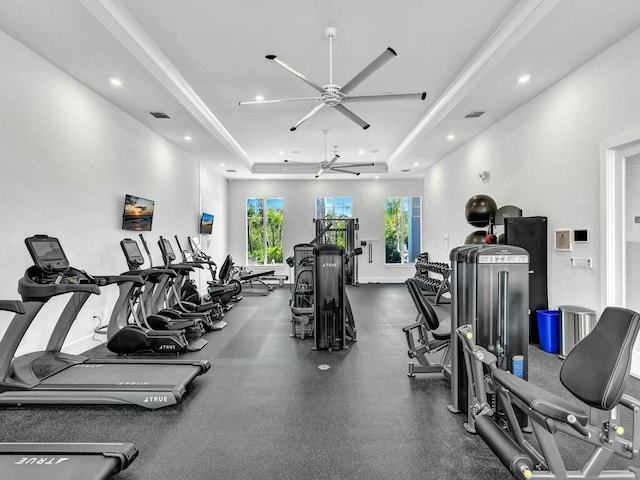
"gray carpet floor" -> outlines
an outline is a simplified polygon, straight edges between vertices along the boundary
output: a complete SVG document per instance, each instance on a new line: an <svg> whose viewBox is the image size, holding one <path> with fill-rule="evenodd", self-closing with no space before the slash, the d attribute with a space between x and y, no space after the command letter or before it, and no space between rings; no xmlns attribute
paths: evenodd
<svg viewBox="0 0 640 480"><path fill-rule="evenodd" d="M478 436L469 435L463 428L464 416L448 413L449 384L439 373L407 378L407 347L402 327L415 322L416 310L404 285L364 285L348 288L359 337L346 351L312 351L312 340L290 339L289 288L277 288L267 297L246 297L225 316L229 324L224 330L207 334L208 344L202 351L191 353L186 357L210 359L212 370L192 382L181 404L153 411L127 406L47 406L4 408L0 411L0 441L134 442L141 454L131 467L117 476L117 480L204 479L246 480L251 478L272 479L355 480L412 479L507 479L512 477ZM570 399L556 378L561 360L531 345L529 377L531 381ZM569 468L576 468L588 450L580 442L559 438ZM630 393L639 397L640 383L633 378ZM103 347L92 350L92 356L110 355ZM614 461L611 466L626 468L628 461ZM446 314L447 307L438 307L439 314ZM640 467L637 459L630 464Z"/></svg>

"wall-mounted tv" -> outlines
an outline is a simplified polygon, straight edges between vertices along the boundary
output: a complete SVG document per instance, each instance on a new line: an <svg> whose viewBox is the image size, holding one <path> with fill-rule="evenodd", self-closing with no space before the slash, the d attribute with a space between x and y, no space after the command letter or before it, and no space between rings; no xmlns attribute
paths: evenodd
<svg viewBox="0 0 640 480"><path fill-rule="evenodd" d="M214 216L213 214L203 213L201 217L200 228L200 230L199 230L201 234L211 234L212 232L213 225L214 221Z"/></svg>
<svg viewBox="0 0 640 480"><path fill-rule="evenodd" d="M127 194L125 197L123 217L122 228L124 230L147 231L151 231L154 211L154 201L139 197Z"/></svg>

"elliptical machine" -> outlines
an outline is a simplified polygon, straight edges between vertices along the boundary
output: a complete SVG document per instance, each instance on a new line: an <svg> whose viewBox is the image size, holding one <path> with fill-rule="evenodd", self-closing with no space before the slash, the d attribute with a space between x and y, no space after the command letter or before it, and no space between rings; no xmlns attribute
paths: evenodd
<svg viewBox="0 0 640 480"><path fill-rule="evenodd" d="M144 288L131 292L135 300L134 319L150 330L175 331L183 331L188 342L188 351L194 351L202 349L208 342L201 337L204 331L201 319L194 319L182 318L177 311L167 308L156 308L154 301L154 292L164 288L167 277L173 278L177 276L174 270L163 268L154 268L151 262L151 268L142 270L145 260L136 241L128 238L122 240L120 244L131 272L143 276L145 283Z"/></svg>
<svg viewBox="0 0 640 480"><path fill-rule="evenodd" d="M194 267L200 269L205 268L200 264L192 262L172 263L176 258L176 256L169 240L160 236L158 243L165 263L165 267L174 270L178 276L167 284L167 295L166 297L167 305L179 312L183 318L201 318L207 331L220 330L227 325L218 315L218 310L213 302L207 302L203 303L198 295L197 302L190 302L183 299L182 295L177 292L184 290L184 285L190 281L189 274L194 271Z"/></svg>

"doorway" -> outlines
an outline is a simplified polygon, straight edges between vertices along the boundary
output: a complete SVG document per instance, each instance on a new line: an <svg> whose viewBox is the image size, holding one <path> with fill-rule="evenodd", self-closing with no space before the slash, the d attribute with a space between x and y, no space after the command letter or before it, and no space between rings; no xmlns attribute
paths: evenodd
<svg viewBox="0 0 640 480"><path fill-rule="evenodd" d="M640 283L640 193L636 193L638 183L640 179L640 130L601 143L601 252L602 265L601 288L601 308L608 306L624 306L640 312L640 304L637 293ZM632 367L632 374L640 378L640 341L636 340Z"/></svg>

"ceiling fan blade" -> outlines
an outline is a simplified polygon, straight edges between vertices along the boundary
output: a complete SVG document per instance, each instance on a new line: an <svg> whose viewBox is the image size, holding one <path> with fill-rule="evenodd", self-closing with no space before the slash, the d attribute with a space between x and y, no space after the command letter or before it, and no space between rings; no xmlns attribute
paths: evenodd
<svg viewBox="0 0 640 480"><path fill-rule="evenodd" d="M308 166L315 166L316 164L314 163L304 162L286 159L284 159L284 163L290 164L294 164Z"/></svg>
<svg viewBox="0 0 640 480"><path fill-rule="evenodd" d="M342 168L355 168L366 167L375 166L375 163L371 162L367 162L363 163L340 164L335 167Z"/></svg>
<svg viewBox="0 0 640 480"><path fill-rule="evenodd" d="M301 124L307 120L312 116L317 113L320 109L324 107L326 105L323 103L321 103L315 107L306 115L293 126L290 129L290 131L295 131Z"/></svg>
<svg viewBox="0 0 640 480"><path fill-rule="evenodd" d="M318 178L325 171L329 169L333 169L334 162L335 163L340 157L339 155L335 154L333 158L325 165L323 164L317 173L316 172L315 178Z"/></svg>
<svg viewBox="0 0 640 480"><path fill-rule="evenodd" d="M392 100L415 99L425 100L427 96L427 92L422 92L418 93L411 93L389 94L360 95L356 96L348 96L342 101L345 103L352 103L366 101L377 101Z"/></svg>
<svg viewBox="0 0 640 480"><path fill-rule="evenodd" d="M302 80L315 89L322 93L326 90L325 89L311 80L301 73L291 67L285 63L278 59L276 55L266 55L266 58L273 61L294 75Z"/></svg>
<svg viewBox="0 0 640 480"><path fill-rule="evenodd" d="M238 105L246 105L267 104L278 103L296 101L305 101L312 100L321 101L324 99L321 97L300 97L298 98L289 98L277 99L257 101L240 101Z"/></svg>
<svg viewBox="0 0 640 480"><path fill-rule="evenodd" d="M334 108L366 130L371 126L369 124L363 120L350 110L345 107L341 103L332 107Z"/></svg>
<svg viewBox="0 0 640 480"><path fill-rule="evenodd" d="M326 167L327 168L332 168L335 163L340 157L338 154L334 154L334 156L329 162Z"/></svg>
<svg viewBox="0 0 640 480"><path fill-rule="evenodd" d="M337 172L350 174L355 175L360 175L360 172L357 172L336 167L334 167L330 170Z"/></svg>
<svg viewBox="0 0 640 480"><path fill-rule="evenodd" d="M388 61L398 55L391 47L389 47L381 54L341 88L340 93L347 94L351 91L364 80L376 71Z"/></svg>

